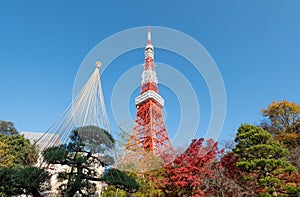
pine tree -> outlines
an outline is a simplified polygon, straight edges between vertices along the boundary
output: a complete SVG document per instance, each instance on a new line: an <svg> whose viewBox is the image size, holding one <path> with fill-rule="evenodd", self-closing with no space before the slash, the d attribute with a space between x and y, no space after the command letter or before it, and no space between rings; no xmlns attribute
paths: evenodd
<svg viewBox="0 0 300 197"><path fill-rule="evenodd" d="M243 124L245 125L241 125L239 129L235 139L236 147L233 151L237 155L239 159L236 164L239 169L244 172L247 172L248 176L246 178L256 181L259 187L263 189L260 193L264 193L268 195L276 195L280 193L284 192L284 180L279 176L287 172L291 173L296 171L295 167L290 164L286 159L286 155L290 152L284 147L282 143L275 141L269 133L260 127L247 124Z"/></svg>

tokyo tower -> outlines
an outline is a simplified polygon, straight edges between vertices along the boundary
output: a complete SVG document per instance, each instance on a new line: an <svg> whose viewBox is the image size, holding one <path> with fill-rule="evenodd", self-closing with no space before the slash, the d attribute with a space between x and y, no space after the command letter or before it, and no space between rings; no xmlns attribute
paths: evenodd
<svg viewBox="0 0 300 197"><path fill-rule="evenodd" d="M150 27L148 27L148 41L144 53L145 57L144 64L144 70L142 74L142 78L140 94L139 96L135 98L135 104L137 108L136 118L135 119L133 128L125 148L127 151L139 153L145 153L154 155L160 157L164 159L164 161L169 160L167 154L169 154L173 151L171 142L167 132L163 117L162 110L164 106L164 99L159 95L158 88L158 82L155 70L154 57L154 48L151 42L151 36Z"/></svg>

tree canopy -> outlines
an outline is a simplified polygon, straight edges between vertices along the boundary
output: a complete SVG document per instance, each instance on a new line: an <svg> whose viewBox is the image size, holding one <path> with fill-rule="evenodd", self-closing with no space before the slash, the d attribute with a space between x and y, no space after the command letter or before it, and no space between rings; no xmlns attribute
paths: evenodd
<svg viewBox="0 0 300 197"><path fill-rule="evenodd" d="M0 121L0 134L9 135L14 135L18 134L18 132L16 128L15 128L13 123L9 121L1 120Z"/></svg>
<svg viewBox="0 0 300 197"><path fill-rule="evenodd" d="M7 196L24 194L24 189L26 194L31 194L35 197L41 197L40 191L50 190L50 174L44 169L40 169L36 167L30 166L26 166L14 165L14 166L7 168L3 168L0 172L0 195L2 194L1 193L6 195Z"/></svg>
<svg viewBox="0 0 300 197"><path fill-rule="evenodd" d="M78 131L78 136L80 136L80 140L84 143L84 148L90 152L93 153L109 153L114 147L115 140L109 132L101 128L94 126L86 126L76 129L77 133Z"/></svg>
<svg viewBox="0 0 300 197"><path fill-rule="evenodd" d="M282 101L274 101L266 108L262 110L265 120L263 120L261 124L263 128L273 135L274 139L282 142L285 146L290 152L287 158L290 162L300 170L300 156L299 152L300 148L300 106L296 103L284 100Z"/></svg>
<svg viewBox="0 0 300 197"><path fill-rule="evenodd" d="M5 141L0 141L0 170L5 167L11 166L13 163L13 156L8 153L10 153L9 150L8 146Z"/></svg>
<svg viewBox="0 0 300 197"><path fill-rule="evenodd" d="M0 142L1 142L7 145L7 150L12 158L14 166L15 165L19 165L23 166L35 164L36 161L38 156L37 152L36 147L32 145L28 139L27 139L22 135L8 135L0 134Z"/></svg>
<svg viewBox="0 0 300 197"><path fill-rule="evenodd" d="M115 187L123 189L130 192L136 191L138 188L136 181L131 177L116 169L106 169L104 173L98 171L107 167L115 162L112 156L108 154L109 150L113 151L113 143L114 141L111 135L106 131L102 129L94 127L84 127L73 130L70 137L70 141L67 145L63 145L56 147L50 147L43 152L44 159L47 163L64 165L68 166L71 170L70 172L60 172L58 177L62 184L60 187L60 193L64 195L72 196L77 192L85 196L92 195L96 192L94 181L104 181L108 184L114 185ZM84 135L86 128L88 133ZM97 153L91 153L92 149Z"/></svg>
<svg viewBox="0 0 300 197"><path fill-rule="evenodd" d="M237 155L239 160L236 162L236 166L242 171L248 173L247 177L256 181L258 185L265 189L263 191L273 195L280 192L283 188L283 180L278 176L287 172L296 172L295 167L290 164L286 159L286 157L290 152L279 142L273 139L271 135L261 127L247 124L239 126L238 132L235 139L236 147L233 151Z"/></svg>
<svg viewBox="0 0 300 197"><path fill-rule="evenodd" d="M167 196L205 196L209 194L208 190L209 184L205 181L213 177L215 167L216 167L215 163L217 160L217 155L222 152L218 148L217 143L212 140L208 140L205 142L203 138L198 139L194 139L186 150L182 153L177 156L174 161L164 166L163 170L159 173L155 175L151 178L157 186L159 188L163 190L163 192L157 191Z"/></svg>
<svg viewBox="0 0 300 197"><path fill-rule="evenodd" d="M47 190L49 185L50 176L48 172L44 169L40 169L32 166L37 160L38 154L35 146L31 144L29 140L18 134L17 130L13 127L13 123L4 121L1 121L1 128L2 130L0 136L0 158L1 162L0 167L0 195L10 196L13 195L30 194L37 197L41 196L40 191Z"/></svg>
<svg viewBox="0 0 300 197"><path fill-rule="evenodd" d="M267 108L263 109L262 110L263 115L266 119L262 122L262 126L268 131L272 134L277 134L275 135L286 133L299 133L300 131L300 107L297 103L286 101L288 100L285 100L281 101L273 101Z"/></svg>

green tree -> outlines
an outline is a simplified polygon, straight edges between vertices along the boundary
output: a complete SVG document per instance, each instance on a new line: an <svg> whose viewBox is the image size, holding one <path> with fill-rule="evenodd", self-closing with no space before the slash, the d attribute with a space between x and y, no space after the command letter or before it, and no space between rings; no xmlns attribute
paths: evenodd
<svg viewBox="0 0 300 197"><path fill-rule="evenodd" d="M128 174L136 180L139 186L139 188L136 192L132 193L126 192L127 191L121 189L114 186L108 186L103 192L103 196L122 196L143 197L149 197L153 196L162 197L166 196L166 191L163 181L165 179L164 174L165 176L164 169L162 168L160 169L155 170L143 174L139 174L134 172L127 172Z"/></svg>
<svg viewBox="0 0 300 197"><path fill-rule="evenodd" d="M127 192L121 189L117 188L116 187L112 185L109 185L105 188L104 189L101 196L106 197L110 197L114 196L121 197L126 197L128 196Z"/></svg>
<svg viewBox="0 0 300 197"><path fill-rule="evenodd" d="M6 144L9 152L9 155L12 157L14 166L15 165L19 165L24 166L35 164L37 159L38 155L36 148L32 145L28 139L27 139L22 135L8 135L0 134L0 142L2 142Z"/></svg>
<svg viewBox="0 0 300 197"><path fill-rule="evenodd" d="M80 139L84 145L85 152L86 151L88 151L94 154L99 153L103 153L110 154L114 148L114 145L115 141L111 134L107 131L101 128L94 126L83 126L85 127L81 127L76 130L77 131L80 138Z"/></svg>
<svg viewBox="0 0 300 197"><path fill-rule="evenodd" d="M11 135L6 133L7 134L0 134L0 144L3 144L0 151L4 154L5 159L10 158L4 167L1 161L2 168L0 171L0 196L6 196L26 194L30 194L36 197L41 196L40 191L47 190L47 183L50 179L50 175L43 169L41 169L31 166L36 163L38 155L36 148L32 145L28 139L25 139L23 135L15 134Z"/></svg>
<svg viewBox="0 0 300 197"><path fill-rule="evenodd" d="M3 168L0 172L0 195L10 196L13 195L30 194L36 197L41 197L40 191L45 191L49 189L50 183L50 174L44 169L40 169L36 167L30 166L25 166L15 165L15 166Z"/></svg>
<svg viewBox="0 0 300 197"><path fill-rule="evenodd" d="M275 195L280 193L284 188L284 180L279 176L287 172L291 173L296 171L295 167L290 164L286 159L286 157L290 152L279 142L274 140L270 134L259 126L255 126L247 124L239 126L238 132L235 139L236 147L233 151L238 157L238 162L237 160L236 165L242 172L246 172L248 174L247 179L257 181L258 186L259 186L265 190L263 191L270 195Z"/></svg>
<svg viewBox="0 0 300 197"><path fill-rule="evenodd" d="M140 186L139 190L131 196L136 197L150 197L154 196L159 197L166 197L169 191L166 189L165 184L166 177L165 170L164 168L160 168L139 176L136 178Z"/></svg>
<svg viewBox="0 0 300 197"><path fill-rule="evenodd" d="M17 129L15 128L13 123L9 121L0 120L0 134L11 135L17 135L18 133Z"/></svg>
<svg viewBox="0 0 300 197"><path fill-rule="evenodd" d="M116 186L118 188L132 192L138 189L138 185L133 178L116 169L107 169L104 174L102 174L96 170L102 167L107 167L114 162L112 157L108 153L114 149L114 142L112 137L109 133L102 129L93 127L83 127L74 130L70 138L70 143L66 145L62 145L58 147L53 147L46 149L43 153L44 159L47 163L65 165L69 166L71 170L70 172L63 172L59 173L58 177L60 181L68 181L60 186L60 192L65 195L72 196L77 192L85 196L94 194L96 190L95 185L92 181L104 181L108 184ZM86 128L89 136L94 138L89 140L84 134ZM92 153L91 150L93 150L97 153ZM91 134L94 130L95 134Z"/></svg>

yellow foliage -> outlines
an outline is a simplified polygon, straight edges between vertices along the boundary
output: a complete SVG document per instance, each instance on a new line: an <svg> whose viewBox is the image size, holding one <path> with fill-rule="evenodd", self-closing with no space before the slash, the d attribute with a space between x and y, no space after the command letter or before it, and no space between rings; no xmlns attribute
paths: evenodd
<svg viewBox="0 0 300 197"><path fill-rule="evenodd" d="M281 100L283 101L273 101L267 108L263 109L262 110L263 116L267 118L268 122L267 121L268 124L269 132L277 134L284 133L290 133L297 132L300 128L300 105L294 102L290 102L286 100Z"/></svg>
<svg viewBox="0 0 300 197"><path fill-rule="evenodd" d="M300 114L300 105L294 102L290 102L286 100L281 100L283 101L273 101L266 109L262 109L262 113L268 115L272 113L270 112L279 112L284 113L285 109L289 109L295 113Z"/></svg>
<svg viewBox="0 0 300 197"><path fill-rule="evenodd" d="M13 162L13 157L9 154L9 150L7 144L5 142L1 141L0 142L0 169L1 169L5 167L11 166Z"/></svg>
<svg viewBox="0 0 300 197"><path fill-rule="evenodd" d="M293 148L300 145L300 133L287 133L279 135L278 135L273 138L285 144L289 148Z"/></svg>

